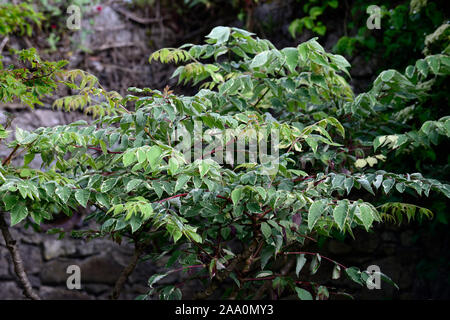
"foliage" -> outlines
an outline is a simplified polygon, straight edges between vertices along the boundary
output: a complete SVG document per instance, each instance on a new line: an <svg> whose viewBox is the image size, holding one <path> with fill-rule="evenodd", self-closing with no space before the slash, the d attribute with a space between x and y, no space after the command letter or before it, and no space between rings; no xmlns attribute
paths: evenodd
<svg viewBox="0 0 450 320"><path fill-rule="evenodd" d="M29 23L34 23L39 26L44 18L42 14L38 12L36 12L30 4L26 3L15 4L11 3L2 3L0 6L0 34L5 36L12 33L17 33L21 35L25 34L29 36L32 34L32 25Z"/></svg>
<svg viewBox="0 0 450 320"><path fill-rule="evenodd" d="M323 22L318 20L318 19L328 7L335 9L337 8L339 4L337 0L326 0L322 1L316 0L309 0L302 6L303 12L307 15L301 18L298 18L292 21L289 26L289 31L293 38L295 38L296 34L301 34L304 27L322 36L326 33L326 27Z"/></svg>
<svg viewBox="0 0 450 320"><path fill-rule="evenodd" d="M68 62L64 60L56 62L50 62L42 60L34 48L22 50L16 52L17 63L4 67L0 59L0 101L9 102L17 98L24 104L32 107L36 104L42 105L41 100L43 96L52 94L60 82L57 77L61 75L62 69Z"/></svg>
<svg viewBox="0 0 450 320"><path fill-rule="evenodd" d="M386 201L385 195L413 194L428 196L433 190L450 198L450 186L417 173L397 173L378 169L370 158L390 161L389 150L415 146L404 142L408 139L422 136L420 142L448 137L448 117L422 124L420 133L395 134L395 129L404 129L399 115L416 102L426 98L435 81L449 75L449 56L445 53L429 56L406 69L405 74L389 69L378 76L371 90L356 97L345 79L350 65L343 56L327 53L315 39L279 51L270 41L257 38L251 33L237 28L215 27L203 45L186 44L180 47L156 51L149 59L180 64L174 74L181 81L200 84L202 88L193 96L179 96L168 88L163 91L132 87L128 96L106 92L93 76L78 70L66 73L65 83L81 92L77 95L59 100L54 105L70 109L85 108L99 116L91 125L85 121L28 132L17 128L15 140L8 144L12 151L0 167L0 185L1 211L11 212L11 226L23 221L36 227L61 211L70 216L78 206L96 208L89 217L99 222L99 229L73 232L74 236L86 238L109 237L118 242L127 237L139 248L152 246L153 251L146 257L157 260L169 255L166 274L153 275L149 280L149 291L145 298L158 293L162 299L178 299L182 297L181 285L159 286L157 282L171 272L189 271L188 280L201 279L206 287L197 298L206 298L219 290L221 282L231 281L233 287L222 297L261 298L274 294L279 297L294 293L301 299L326 298L337 289L309 282L305 265L309 260L309 274L315 274L323 260L335 266L331 279L338 279L343 271L354 282L364 285L369 275L355 267L347 267L319 253L301 251L302 246L318 237L333 237L337 234L352 234L355 227L370 230L375 222L431 217L430 210L400 201ZM276 266L294 258L296 273L282 273ZM24 156L23 166L10 166L10 160L20 151ZM27 166L38 155L42 160L42 169L33 169ZM246 148L252 141L259 143L259 157ZM387 117L392 119L388 136L380 126ZM274 146L268 155L261 156L263 143ZM34 51L25 51L24 56L35 60ZM370 166L357 165L358 159L364 159ZM23 91L10 91L2 100ZM104 98L97 104L91 96ZM6 128L1 128L2 138L7 136ZM227 147L236 144L238 148L228 151ZM387 276L381 275L383 280L393 283ZM219 160L225 152L225 163Z"/></svg>
<svg viewBox="0 0 450 320"><path fill-rule="evenodd" d="M366 13L366 8L373 3L365 0L357 0L352 4L351 17L346 27L352 35L345 35L341 37L334 47L335 52L349 56L363 55L368 59L380 57L380 69L387 68L402 68L412 63L419 58L424 47L425 36L431 33L442 24L446 21L447 18L441 9L446 6L444 1L402 1L398 4L393 5L391 1L382 1L377 3L381 10L381 30L369 30L366 25L366 20L368 17ZM404 52L410 53L405 56Z"/></svg>

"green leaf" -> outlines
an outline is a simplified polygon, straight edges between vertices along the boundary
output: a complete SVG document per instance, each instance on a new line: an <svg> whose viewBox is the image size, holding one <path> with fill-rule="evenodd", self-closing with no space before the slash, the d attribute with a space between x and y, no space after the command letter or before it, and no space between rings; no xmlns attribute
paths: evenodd
<svg viewBox="0 0 450 320"><path fill-rule="evenodd" d="M350 267L346 269L345 270L345 271L348 277L353 281L361 285L364 285L364 283L361 278L361 272L358 268L354 267Z"/></svg>
<svg viewBox="0 0 450 320"><path fill-rule="evenodd" d="M75 198L81 206L85 208L89 199L91 191L84 189L81 190L77 190L75 193Z"/></svg>
<svg viewBox="0 0 450 320"><path fill-rule="evenodd" d="M354 179L351 177L347 177L349 178L346 178L344 182L344 186L347 192L347 194L349 194L354 184Z"/></svg>
<svg viewBox="0 0 450 320"><path fill-rule="evenodd" d="M380 75L381 80L385 82L389 82L394 76L396 71L394 70L385 70L387 71L383 71Z"/></svg>
<svg viewBox="0 0 450 320"><path fill-rule="evenodd" d="M272 232L271 228L269 224L265 222L262 222L261 225L261 230L265 238L268 239L271 237L272 233Z"/></svg>
<svg viewBox="0 0 450 320"><path fill-rule="evenodd" d="M305 63L308 59L309 53L310 50L307 44L308 43L303 43L298 46L298 50L301 58Z"/></svg>
<svg viewBox="0 0 450 320"><path fill-rule="evenodd" d="M310 207L308 213L308 227L311 231L318 220L324 212L326 207L326 202L322 200L313 203Z"/></svg>
<svg viewBox="0 0 450 320"><path fill-rule="evenodd" d="M202 161L199 167L199 172L201 177L203 178L205 174L209 171L210 167L210 164L205 161Z"/></svg>
<svg viewBox="0 0 450 320"><path fill-rule="evenodd" d="M101 149L103 153L104 154L108 154L107 146L105 142L102 140L99 141L99 142Z"/></svg>
<svg viewBox="0 0 450 320"><path fill-rule="evenodd" d="M242 196L243 187L238 187L232 191L231 196L232 201L235 206L237 205L237 204L240 200Z"/></svg>
<svg viewBox="0 0 450 320"><path fill-rule="evenodd" d="M340 266L336 264L333 269L332 275L332 279L334 279L335 280L340 278L341 274L341 268Z"/></svg>
<svg viewBox="0 0 450 320"><path fill-rule="evenodd" d="M10 212L11 218L11 226L13 226L19 223L23 220L28 216L28 209L23 203L19 203L15 206L14 206Z"/></svg>
<svg viewBox="0 0 450 320"><path fill-rule="evenodd" d="M135 215L133 215L130 219L130 221L129 222L133 233L138 230L141 226L143 221L142 220L141 218Z"/></svg>
<svg viewBox="0 0 450 320"><path fill-rule="evenodd" d="M219 26L212 29L212 31L205 37L208 38L216 40L216 44L222 44L228 41L230 35L231 29L228 27Z"/></svg>
<svg viewBox="0 0 450 320"><path fill-rule="evenodd" d="M295 288L295 289L297 293L299 299L302 300L313 300L313 298L311 294L306 290L302 288L296 287Z"/></svg>
<svg viewBox="0 0 450 320"><path fill-rule="evenodd" d="M157 146L152 146L146 155L147 157L147 159L153 171L160 163L160 155L162 154L162 150Z"/></svg>
<svg viewBox="0 0 450 320"><path fill-rule="evenodd" d="M384 180L382 184L384 192L387 194L388 194L394 185L395 184L395 180L393 179L388 179Z"/></svg>
<svg viewBox="0 0 450 320"><path fill-rule="evenodd" d="M155 274L151 276L148 281L148 286L151 288L153 288L153 285L160 280L166 277L168 275L166 274Z"/></svg>
<svg viewBox="0 0 450 320"><path fill-rule="evenodd" d="M265 246L261 253L261 270L263 270L272 256L274 255L274 252L275 248L270 246Z"/></svg>
<svg viewBox="0 0 450 320"><path fill-rule="evenodd" d="M110 205L108 198L105 194L101 193L96 193L95 196L98 203L106 208L108 208Z"/></svg>
<svg viewBox="0 0 450 320"><path fill-rule="evenodd" d="M134 179L130 181L129 181L126 186L126 188L125 188L127 193L134 190L136 187L142 183L142 180L138 179Z"/></svg>
<svg viewBox="0 0 450 320"><path fill-rule="evenodd" d="M348 207L348 202L346 201L339 201L339 203L335 208L333 211L333 217L336 223L341 230L344 230L345 223L346 217L347 217L349 212Z"/></svg>
<svg viewBox="0 0 450 320"><path fill-rule="evenodd" d="M375 195L375 194L370 184L367 179L363 178L361 178L357 180L361 185L362 187L373 195Z"/></svg>
<svg viewBox="0 0 450 320"><path fill-rule="evenodd" d="M117 184L118 180L117 178L111 178L106 180L102 183L100 188L101 192L106 193L113 189L116 184Z"/></svg>
<svg viewBox="0 0 450 320"><path fill-rule="evenodd" d="M379 275L382 281L386 282L390 284L396 288L398 290L399 290L399 286L389 277L383 273L381 272L374 272L374 275Z"/></svg>
<svg viewBox="0 0 450 320"><path fill-rule="evenodd" d="M259 272L258 272L256 276L256 278L264 278L272 275L273 273L272 271L268 270L264 270Z"/></svg>
<svg viewBox="0 0 450 320"><path fill-rule="evenodd" d="M297 66L299 58L299 53L297 49L298 48L285 48L281 50L281 51L285 57L287 66L290 71L290 72L294 72Z"/></svg>
<svg viewBox="0 0 450 320"><path fill-rule="evenodd" d="M172 156L169 160L169 167L171 175L174 175L177 171L179 167L178 161L174 158Z"/></svg>
<svg viewBox="0 0 450 320"><path fill-rule="evenodd" d="M406 188L405 184L402 182L398 183L395 186L398 192L399 191L401 193L403 193Z"/></svg>
<svg viewBox="0 0 450 320"><path fill-rule="evenodd" d="M338 174L339 175L335 175L332 180L332 188L339 188L343 187L344 183L346 177L344 175Z"/></svg>
<svg viewBox="0 0 450 320"><path fill-rule="evenodd" d="M136 160L136 155L134 151L132 150L130 150L123 154L122 160L125 167L129 166L135 162Z"/></svg>
<svg viewBox="0 0 450 320"><path fill-rule="evenodd" d="M175 185L175 189L174 192L178 192L176 191L183 189L186 184L191 178L192 177L185 174L183 174L178 177Z"/></svg>
<svg viewBox="0 0 450 320"><path fill-rule="evenodd" d="M18 201L18 197L12 194L8 193L4 195L2 199L4 203L4 209L5 211L9 211L16 205Z"/></svg>
<svg viewBox="0 0 450 320"><path fill-rule="evenodd" d="M267 194L266 190L262 187L258 187L260 186L254 188L256 189L256 190L261 197L263 201L264 199L265 201Z"/></svg>
<svg viewBox="0 0 450 320"><path fill-rule="evenodd" d="M310 271L311 275L312 275L316 274L320 266L321 262L321 256L318 254L316 254L313 258L310 264Z"/></svg>
<svg viewBox="0 0 450 320"><path fill-rule="evenodd" d="M297 256L296 265L296 274L298 278L300 273L303 267L307 261L304 254L301 254Z"/></svg>
<svg viewBox="0 0 450 320"><path fill-rule="evenodd" d="M253 59L250 65L250 68L254 69L255 68L259 68L263 66L267 63L268 63L270 55L270 51L267 50L257 54Z"/></svg>
<svg viewBox="0 0 450 320"><path fill-rule="evenodd" d="M368 231L374 220L374 218L372 214L372 208L365 204L361 204L359 207L360 211L360 217L363 223L366 230Z"/></svg>
<svg viewBox="0 0 450 320"><path fill-rule="evenodd" d="M55 191L56 195L61 199L64 204L67 203L67 202L70 197L72 191L69 187L63 186L58 186Z"/></svg>
<svg viewBox="0 0 450 320"><path fill-rule="evenodd" d="M136 153L136 158L137 156L138 163L143 163L146 159L147 158L146 155L145 151L141 149L138 149Z"/></svg>

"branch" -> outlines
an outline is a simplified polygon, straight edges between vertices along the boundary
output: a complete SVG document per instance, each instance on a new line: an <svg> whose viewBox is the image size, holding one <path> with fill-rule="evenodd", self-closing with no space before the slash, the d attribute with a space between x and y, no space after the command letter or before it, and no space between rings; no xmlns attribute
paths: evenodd
<svg viewBox="0 0 450 320"><path fill-rule="evenodd" d="M102 149L97 147L89 146L74 145L75 148L85 148L97 151L102 152ZM113 151L107 150L107 153L110 154L121 154L124 152L118 151Z"/></svg>
<svg viewBox="0 0 450 320"><path fill-rule="evenodd" d="M110 299L115 300L117 300L119 297L124 285L128 278L134 270L144 250L144 246L137 243L135 243L135 248L133 256L131 260L127 266L123 269L119 277L116 282L113 290L111 294Z"/></svg>
<svg viewBox="0 0 450 320"><path fill-rule="evenodd" d="M28 298L34 300L40 300L40 298L33 290L23 266L23 261L18 250L17 243L10 234L9 229L4 217L4 213L0 211L0 226L6 246L9 251L13 261L14 267L15 272L18 277L19 281L23 287L23 294Z"/></svg>
<svg viewBox="0 0 450 320"><path fill-rule="evenodd" d="M161 17L149 18L139 17L130 12L123 9L119 7L114 7L113 9L123 15L127 18L141 24L150 24L155 23L168 18L169 17Z"/></svg>
<svg viewBox="0 0 450 320"><path fill-rule="evenodd" d="M21 147L20 146L18 143L13 150L11 152L6 159L3 160L2 165L4 166L8 164L9 164L17 150Z"/></svg>
<svg viewBox="0 0 450 320"><path fill-rule="evenodd" d="M224 271L218 273L214 279L212 279L211 284L202 292L197 293L194 297L193 300L205 299L212 295L219 287L220 284L229 277L229 276L240 262L247 260L253 253L256 249L258 244L256 238L243 252L234 258Z"/></svg>

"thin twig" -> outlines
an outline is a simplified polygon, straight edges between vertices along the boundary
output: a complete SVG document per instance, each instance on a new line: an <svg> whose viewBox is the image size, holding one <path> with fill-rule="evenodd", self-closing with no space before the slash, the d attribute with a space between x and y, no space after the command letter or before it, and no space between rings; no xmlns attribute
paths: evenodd
<svg viewBox="0 0 450 320"><path fill-rule="evenodd" d="M166 19L169 17L165 17L147 18L139 17L130 12L123 9L119 7L114 7L113 9L118 12L120 13L129 19L141 24L149 24L159 22L162 20Z"/></svg>
<svg viewBox="0 0 450 320"><path fill-rule="evenodd" d="M11 160L16 152L20 147L20 146L18 143L15 147L7 157L7 158L3 160L2 165L4 166L10 163Z"/></svg>
<svg viewBox="0 0 450 320"><path fill-rule="evenodd" d="M4 217L4 213L0 211L0 226L6 246L9 251L14 265L14 269L17 276L23 288L23 294L28 298L34 300L40 300L40 297L33 291L32 286L28 278L23 265L23 261L17 246L17 242L13 238L9 231L9 229Z"/></svg>

